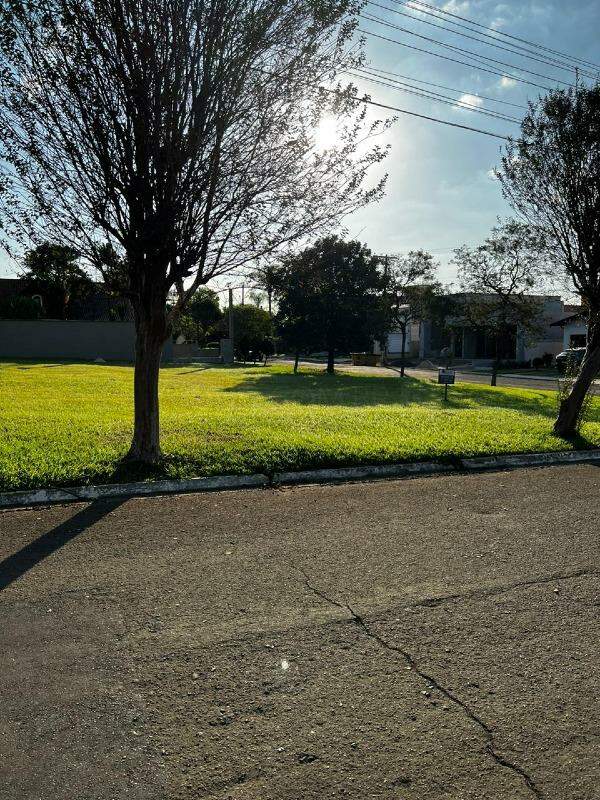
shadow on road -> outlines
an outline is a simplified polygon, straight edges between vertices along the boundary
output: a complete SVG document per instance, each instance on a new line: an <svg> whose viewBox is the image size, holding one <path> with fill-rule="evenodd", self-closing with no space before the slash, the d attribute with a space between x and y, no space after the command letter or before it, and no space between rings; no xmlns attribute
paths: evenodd
<svg viewBox="0 0 600 800"><path fill-rule="evenodd" d="M104 500L96 500L78 512L72 517L41 536L12 555L0 562L0 592L25 574L32 568L73 539L88 529L105 516L125 502L124 498L116 498Z"/></svg>

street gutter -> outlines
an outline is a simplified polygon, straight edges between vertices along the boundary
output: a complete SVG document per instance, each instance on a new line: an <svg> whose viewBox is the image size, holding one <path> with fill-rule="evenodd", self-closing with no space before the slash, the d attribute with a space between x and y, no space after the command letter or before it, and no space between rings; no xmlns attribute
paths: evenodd
<svg viewBox="0 0 600 800"><path fill-rule="evenodd" d="M600 463L600 449L484 456L469 458L457 458L451 463L439 461L418 462L369 466L347 467L276 473L270 476L261 473L241 476L227 475L175 480L165 480L59 488L51 488L17 492L0 493L0 508L11 509L59 503L82 502L118 497L134 497L274 487L308 484L397 479L442 474L548 466L571 463Z"/></svg>

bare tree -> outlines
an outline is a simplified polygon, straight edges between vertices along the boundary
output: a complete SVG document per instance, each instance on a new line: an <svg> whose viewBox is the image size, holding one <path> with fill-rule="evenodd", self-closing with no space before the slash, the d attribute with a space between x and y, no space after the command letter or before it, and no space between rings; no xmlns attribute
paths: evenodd
<svg viewBox="0 0 600 800"><path fill-rule="evenodd" d="M540 299L530 295L533 289L542 285L545 274L545 241L541 232L515 220L508 220L503 225L493 228L491 235L479 246L472 248L462 246L454 251L453 263L458 266L458 275L463 296L456 306L456 321L478 327L494 339L494 360L492 368L491 386L496 386L498 368L502 358L506 357L505 344L519 332L532 334L538 330L540 322L541 304Z"/></svg>
<svg viewBox="0 0 600 800"><path fill-rule="evenodd" d="M47 239L76 248L110 285L132 301L136 323L135 422L129 458L150 463L159 459L158 377L162 348L177 316L200 285L274 251L283 244L326 230L344 214L382 195L383 182L364 188L366 171L385 156L385 148L364 142L383 127L366 125L364 108L355 101L355 88L335 83L337 73L362 59L349 44L360 3L355 0L281 0L0 0L0 221L5 244L14 248ZM314 129L327 112L345 119L337 147L321 152L315 148ZM176 302L166 303L174 290Z"/></svg>
<svg viewBox="0 0 600 800"><path fill-rule="evenodd" d="M588 313L588 336L586 353L578 376L569 394L562 400L554 429L563 438L575 435L586 395L593 379L600 369L600 85L567 90L555 90L532 106L522 124L520 138L509 143L498 174L506 198L529 224L544 231L553 257L559 268L569 276Z"/></svg>

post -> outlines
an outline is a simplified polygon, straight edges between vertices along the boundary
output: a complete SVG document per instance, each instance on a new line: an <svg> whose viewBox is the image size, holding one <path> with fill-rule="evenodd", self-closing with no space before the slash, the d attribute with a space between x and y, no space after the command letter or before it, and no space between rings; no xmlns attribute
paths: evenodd
<svg viewBox="0 0 600 800"><path fill-rule="evenodd" d="M235 360L234 351L234 323L233 300L233 289L229 288L228 292L229 302L228 322L229 328L229 334L230 344L232 356L232 364Z"/></svg>

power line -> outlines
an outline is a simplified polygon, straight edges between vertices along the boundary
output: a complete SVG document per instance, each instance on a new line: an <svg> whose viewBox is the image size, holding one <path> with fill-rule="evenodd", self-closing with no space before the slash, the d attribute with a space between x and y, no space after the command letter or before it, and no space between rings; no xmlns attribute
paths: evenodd
<svg viewBox="0 0 600 800"><path fill-rule="evenodd" d="M357 102L376 107L397 112L406 115L435 122L456 128L478 133L506 141L510 141L511 137L466 125L449 121L415 112L398 107L374 101L365 97L351 96L350 98ZM339 95L339 92L325 87L320 88L327 93Z"/></svg>
<svg viewBox="0 0 600 800"><path fill-rule="evenodd" d="M381 76L369 77L368 74L359 74L348 72L347 74L390 88L420 97L442 103L457 108L463 108L470 111L488 116L492 118L516 124L520 124L520 120L497 112L484 109L468 103L441 95L435 96L439 93L429 92L419 87L405 88L406 84L402 85L394 85L400 83L396 81L390 82L380 79Z"/></svg>
<svg viewBox="0 0 600 800"><path fill-rule="evenodd" d="M393 76L397 78L403 78L409 81L413 81L416 83L422 83L431 86L460 94L465 94L476 95L482 99L524 110L527 110L527 106L504 100L480 94L479 92L473 91L471 92L466 90L453 87L449 87L433 82L398 73L369 65L368 69L374 72Z"/></svg>
<svg viewBox="0 0 600 800"><path fill-rule="evenodd" d="M545 91L551 91L550 87L542 85L521 77L491 69L480 64L468 62L448 56L423 48L393 39L362 28L357 28L358 32L371 36L375 38L423 53L434 56L446 61L456 63L501 77L505 77L518 82L530 85Z"/></svg>
<svg viewBox="0 0 600 800"><path fill-rule="evenodd" d="M477 36L470 35L445 25L438 24L378 3L373 0L367 0L368 4L408 18L408 19L437 28L491 47L532 60L547 66L572 72L576 69L575 65L568 64L559 61L553 57L534 52L519 45L520 50L498 43L497 38L486 34L473 31ZM458 24L423 10L423 13L429 14L435 18L453 25ZM591 78L595 77L594 73L579 68L581 73L586 77ZM473 30L461 25L465 30Z"/></svg>
<svg viewBox="0 0 600 800"><path fill-rule="evenodd" d="M458 53L503 66L518 70L542 79L572 87L571 83L539 73L517 65L477 53L468 49L445 43L439 40L415 32L401 26L396 25L371 15L361 14L360 16L369 21L374 22L410 35Z"/></svg>
<svg viewBox="0 0 600 800"><path fill-rule="evenodd" d="M434 11L439 15L443 15L458 19L484 30L491 31L497 36L504 37L553 54L572 61L584 64L593 69L600 69L600 65L585 59L573 56L527 39L504 32L482 24L473 20L420 0L410 0L407 2L399 2L398 4L406 6L422 13L428 13L419 8L415 8L415 4Z"/></svg>
<svg viewBox="0 0 600 800"><path fill-rule="evenodd" d="M485 33L481 33L458 23L448 20L429 11L420 9L414 9L412 5L407 7L422 14L426 14L436 19L457 27L450 28L446 25L438 24L390 7L371 0L367 0L368 5L372 5L417 22L450 32L456 35L529 59L548 66L573 72L576 68L574 63L570 64L560 61L553 56L547 56L542 53L531 50L521 45L513 45L509 47L499 42L498 38ZM595 78L594 73L582 70L586 77ZM461 28L477 35L471 35L455 29ZM395 0L390 1L405 7L406 3Z"/></svg>

